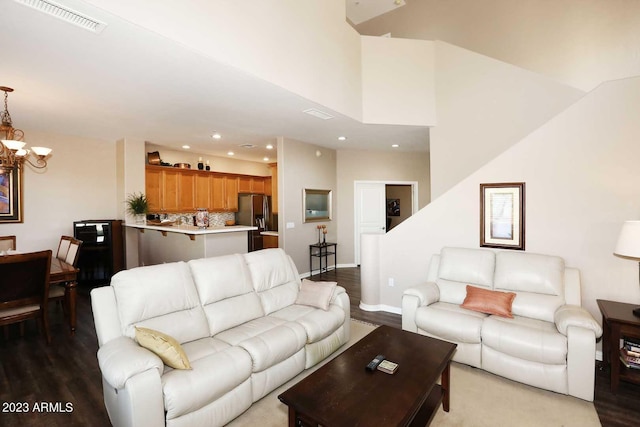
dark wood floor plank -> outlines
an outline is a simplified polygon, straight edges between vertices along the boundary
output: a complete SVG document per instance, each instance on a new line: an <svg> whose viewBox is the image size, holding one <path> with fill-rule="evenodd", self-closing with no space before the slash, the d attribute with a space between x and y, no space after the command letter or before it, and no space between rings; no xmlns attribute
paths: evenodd
<svg viewBox="0 0 640 427"><path fill-rule="evenodd" d="M10 335L8 340L0 332L0 404L27 402L31 410L26 413L0 413L0 425L4 427L77 426L108 426L109 422L103 402L101 378L96 356L97 342L87 289L81 289L78 299L78 327L75 338L69 335L60 308L52 305L50 314L52 343L48 346L32 321L27 323L24 337L19 337L18 328L10 328ZM621 382L619 393L614 396L609 389L608 369L597 369L596 374L596 393L595 406L603 426L612 427L635 425L640 417L640 386ZM401 328L401 315L379 312L368 312L360 309L360 270L356 268L345 268L313 276L313 280L336 281L347 289L350 299L352 317L359 320ZM35 402L53 404L60 402L64 408L68 402L73 405L73 412L67 413L33 412Z"/></svg>

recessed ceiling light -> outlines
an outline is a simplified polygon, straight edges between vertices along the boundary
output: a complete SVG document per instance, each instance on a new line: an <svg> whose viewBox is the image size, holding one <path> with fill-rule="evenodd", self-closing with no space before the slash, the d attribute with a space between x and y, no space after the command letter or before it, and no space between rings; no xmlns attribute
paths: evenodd
<svg viewBox="0 0 640 427"><path fill-rule="evenodd" d="M269 157L265 157L264 156L263 161L269 161Z"/></svg>
<svg viewBox="0 0 640 427"><path fill-rule="evenodd" d="M182 148L185 149L189 149L192 148L188 145L183 145Z"/></svg>
<svg viewBox="0 0 640 427"><path fill-rule="evenodd" d="M229 151L227 154L230 156L233 156L235 153L233 151Z"/></svg>
<svg viewBox="0 0 640 427"><path fill-rule="evenodd" d="M273 149L273 145L272 144L268 144L267 146L266 144L266 149L270 150Z"/></svg>
<svg viewBox="0 0 640 427"><path fill-rule="evenodd" d="M392 144L392 148L397 148L400 146L397 144Z"/></svg>
<svg viewBox="0 0 640 427"><path fill-rule="evenodd" d="M212 135L212 138L218 140L222 138L220 134L218 132L214 132Z"/></svg>
<svg viewBox="0 0 640 427"><path fill-rule="evenodd" d="M347 140L347 137L343 136L339 136L337 139L340 141L344 141Z"/></svg>

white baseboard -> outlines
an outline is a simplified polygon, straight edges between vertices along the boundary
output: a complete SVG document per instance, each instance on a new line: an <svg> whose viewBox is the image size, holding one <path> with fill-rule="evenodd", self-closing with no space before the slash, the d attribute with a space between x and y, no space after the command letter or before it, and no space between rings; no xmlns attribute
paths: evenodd
<svg viewBox="0 0 640 427"><path fill-rule="evenodd" d="M350 268L357 267L357 265L355 264L338 264L336 268L336 266L329 266L325 272L335 270L333 269L340 268ZM300 273L300 278L307 278L311 276L310 272ZM316 274L321 274L319 273L313 273Z"/></svg>
<svg viewBox="0 0 640 427"><path fill-rule="evenodd" d="M370 305L360 302L359 307L361 309L364 311L374 312L377 311L382 311L401 315L401 308L399 307L395 307L382 304L374 305Z"/></svg>

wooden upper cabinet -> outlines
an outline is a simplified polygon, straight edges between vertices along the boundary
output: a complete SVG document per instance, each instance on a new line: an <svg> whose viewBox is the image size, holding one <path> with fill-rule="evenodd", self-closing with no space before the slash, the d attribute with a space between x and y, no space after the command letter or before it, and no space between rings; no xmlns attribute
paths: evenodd
<svg viewBox="0 0 640 427"><path fill-rule="evenodd" d="M238 210L238 178L234 177L228 176L225 181L226 199L226 211L237 212Z"/></svg>
<svg viewBox="0 0 640 427"><path fill-rule="evenodd" d="M244 176L238 176L238 193L247 193L264 194L265 190L264 177Z"/></svg>
<svg viewBox="0 0 640 427"><path fill-rule="evenodd" d="M150 212L160 212L162 209L162 197L163 193L162 184L162 170L147 168L145 171L145 192L148 202Z"/></svg>
<svg viewBox="0 0 640 427"><path fill-rule="evenodd" d="M195 178L195 208L210 208L211 204L210 199L210 176L207 174L196 173Z"/></svg>
<svg viewBox="0 0 640 427"><path fill-rule="evenodd" d="M193 172L188 172L184 171L178 175L178 183L179 187L178 194L178 211L182 212L195 210L197 208L195 196L195 182L196 174Z"/></svg>
<svg viewBox="0 0 640 427"><path fill-rule="evenodd" d="M251 177L247 176L241 176L239 177L238 178L238 192L241 193L251 193Z"/></svg>
<svg viewBox="0 0 640 427"><path fill-rule="evenodd" d="M248 192L259 193L264 192L264 178L217 173L157 166L147 166L145 170L145 190L149 203L151 213L185 213L192 212L199 208L206 208L214 212L236 212L238 208L238 192ZM241 181L246 186L241 188Z"/></svg>
<svg viewBox="0 0 640 427"><path fill-rule="evenodd" d="M226 202L225 181L225 177L221 175L215 175L210 177L210 200L209 209L213 211L222 211L226 210Z"/></svg>
<svg viewBox="0 0 640 427"><path fill-rule="evenodd" d="M270 177L265 177L264 180L264 194L268 196L271 196L272 194L272 178Z"/></svg>

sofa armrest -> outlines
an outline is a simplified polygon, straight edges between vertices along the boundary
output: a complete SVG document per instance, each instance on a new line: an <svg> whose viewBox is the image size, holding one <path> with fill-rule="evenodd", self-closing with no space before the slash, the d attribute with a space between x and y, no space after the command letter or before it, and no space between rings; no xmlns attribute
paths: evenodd
<svg viewBox="0 0 640 427"><path fill-rule="evenodd" d="M424 306L432 304L438 301L440 297L439 290L438 286L433 282L427 282L411 288L406 289L403 294L403 299L405 295L406 296L412 296L418 298L418 306Z"/></svg>
<svg viewBox="0 0 640 427"><path fill-rule="evenodd" d="M557 330L561 333L566 336L568 335L568 327L573 326L592 330L597 340L602 334L602 328L587 310L577 305L566 304L557 309L554 316L554 320Z"/></svg>
<svg viewBox="0 0 640 427"><path fill-rule="evenodd" d="M158 372L158 377L163 373L164 365L160 358L150 351L140 346L133 340L127 337L122 336L105 343L98 351L98 359L99 365L103 378L113 387L117 389L122 389L130 378L136 375L155 368Z"/></svg>
<svg viewBox="0 0 640 427"><path fill-rule="evenodd" d="M417 325L415 322L415 318L416 312L419 307L429 305L438 301L440 296L439 289L437 285L433 282L428 282L406 289L403 294L402 301L402 329L413 332L417 332Z"/></svg>

